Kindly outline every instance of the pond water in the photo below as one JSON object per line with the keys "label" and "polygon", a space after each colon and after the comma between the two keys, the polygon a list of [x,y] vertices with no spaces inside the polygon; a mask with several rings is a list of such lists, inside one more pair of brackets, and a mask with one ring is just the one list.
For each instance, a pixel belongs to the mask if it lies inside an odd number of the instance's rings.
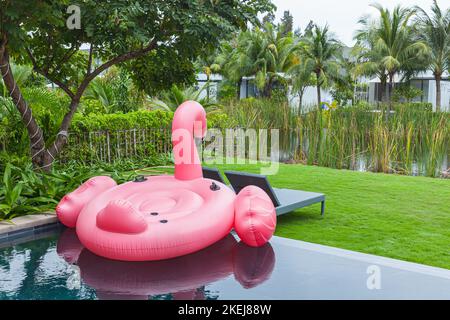
{"label": "pond water", "polygon": [[[450,270],[434,268],[373,256],[276,237],[272,238],[270,244],[260,248],[251,248],[241,243],[231,234],[219,242],[197,253],[169,260],[156,262],[123,262],[104,259],[84,249],[73,230],[60,228],[25,239],[18,239],[0,243],[0,299],[202,299],[404,299],[450,299]],[[376,266],[382,276],[381,288],[377,291],[369,286],[370,271]]]}

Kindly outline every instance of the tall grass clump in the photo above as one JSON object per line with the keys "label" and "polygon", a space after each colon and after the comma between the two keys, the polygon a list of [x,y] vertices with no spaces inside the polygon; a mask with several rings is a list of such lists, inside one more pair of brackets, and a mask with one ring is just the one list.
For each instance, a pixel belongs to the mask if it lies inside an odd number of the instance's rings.
{"label": "tall grass clump", "polygon": [[409,174],[422,174],[435,177],[440,175],[443,161],[449,150],[450,132],[450,115],[446,113],[439,113],[406,107],[397,107],[395,112],[389,113],[385,110],[364,110],[356,108],[348,108],[322,112],[317,111],[311,112],[301,117],[296,131],[298,136],[303,142],[296,151],[296,158],[306,163],[342,169],[342,168],[355,169],[362,166],[367,170],[378,172]]}

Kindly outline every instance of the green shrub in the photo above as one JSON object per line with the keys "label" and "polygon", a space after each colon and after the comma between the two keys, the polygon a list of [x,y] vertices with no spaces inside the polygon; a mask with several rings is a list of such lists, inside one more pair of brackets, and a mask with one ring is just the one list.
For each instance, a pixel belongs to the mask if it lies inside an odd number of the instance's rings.
{"label": "green shrub", "polygon": [[91,114],[88,116],[84,116],[80,114],[76,114],[72,122],[71,129],[71,133],[79,133],[97,131],[109,131],[133,129],[165,128],[169,128],[173,117],[173,112],[166,112],[158,110],[154,111],[149,111],[142,110],[128,113],[102,114]]}
{"label": "green shrub", "polygon": [[32,167],[30,163],[24,164],[17,166],[11,163],[7,163],[0,173],[0,179],[3,181],[0,184],[0,221],[5,220],[9,220],[15,217],[25,215],[53,210],[60,199],[66,194],[72,191],[88,179],[94,176],[103,175],[111,176],[117,183],[121,183],[132,180],[136,174],[133,172],[122,172],[113,167],[108,168],[109,170],[93,165],[85,166],[73,163],[62,167],[54,168],[51,173],[40,173],[33,171]]}
{"label": "green shrub", "polygon": [[[63,95],[60,91],[37,87],[22,88],[22,92],[27,102],[33,110],[33,114],[37,122],[43,131],[45,139],[53,137],[57,134],[59,126],[64,116],[68,109],[69,102],[67,97]],[[15,106],[9,98],[0,97],[0,145],[5,151],[19,155],[24,155],[29,153],[29,143],[28,134],[20,114]]]}
{"label": "green shrub", "polygon": [[406,110],[414,112],[415,111],[431,112],[432,110],[432,103],[424,102],[412,102],[408,103],[403,103],[397,104],[394,106],[394,110]]}

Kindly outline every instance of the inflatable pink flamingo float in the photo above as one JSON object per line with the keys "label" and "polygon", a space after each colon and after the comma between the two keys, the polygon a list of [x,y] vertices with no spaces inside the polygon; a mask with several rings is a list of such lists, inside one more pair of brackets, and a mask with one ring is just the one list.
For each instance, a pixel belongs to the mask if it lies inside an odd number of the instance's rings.
{"label": "inflatable pink flamingo float", "polygon": [[94,254],[84,248],[73,229],[67,229],[61,234],[57,244],[57,253],[67,262],[78,266],[80,277],[86,285],[96,290],[96,294],[99,299],[146,299],[150,296],[156,296],[164,294],[171,294],[174,299],[205,299],[204,290],[206,285],[226,279],[231,275],[245,289],[252,289],[269,279],[274,268],[276,258],[274,250],[269,243],[257,248],[250,247],[236,240],[234,236],[230,234],[212,245],[195,253],[168,260],[141,262],[129,262],[109,260]]}
{"label": "inflatable pink flamingo float", "polygon": [[225,237],[234,228],[243,242],[250,246],[258,247],[263,245],[272,237],[276,224],[275,209],[268,195],[261,189],[255,186],[247,186],[237,195],[227,186],[219,182],[203,178],[201,165],[193,137],[202,138],[206,133],[206,113],[201,105],[193,101],[187,101],[178,107],[174,115],[172,127],[172,137],[175,168],[174,175],[153,176],[132,181],[119,185],[110,177],[100,176],[89,179],[73,192],[63,197],[55,210],[59,219],[66,227],[75,228],[79,239],[84,246],[97,255],[116,260],[133,261],[145,261],[169,259],[198,251],[211,245]]}

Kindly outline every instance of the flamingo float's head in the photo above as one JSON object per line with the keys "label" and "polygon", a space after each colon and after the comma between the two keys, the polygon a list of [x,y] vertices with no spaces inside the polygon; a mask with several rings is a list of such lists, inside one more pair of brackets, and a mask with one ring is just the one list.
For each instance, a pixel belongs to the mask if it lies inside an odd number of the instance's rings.
{"label": "flamingo float's head", "polygon": [[204,109],[198,102],[192,101],[186,101],[178,107],[174,115],[172,126],[172,134],[173,150],[175,165],[175,178],[181,180],[191,180],[203,177],[202,176],[202,169],[196,146],[193,137],[202,138],[206,135],[207,128],[206,113]]}

